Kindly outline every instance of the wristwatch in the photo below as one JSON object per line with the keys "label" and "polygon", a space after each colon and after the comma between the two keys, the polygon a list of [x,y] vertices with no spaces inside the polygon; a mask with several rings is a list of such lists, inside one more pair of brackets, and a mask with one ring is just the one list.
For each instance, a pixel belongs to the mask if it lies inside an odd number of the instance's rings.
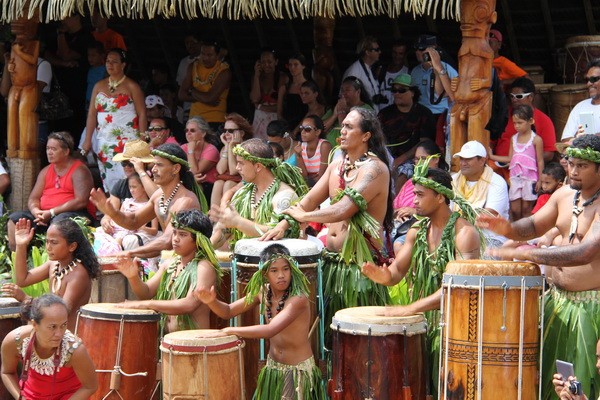
{"label": "wristwatch", "polygon": [[447,70],[446,69],[442,69],[437,73],[441,76],[445,75],[447,74]]}

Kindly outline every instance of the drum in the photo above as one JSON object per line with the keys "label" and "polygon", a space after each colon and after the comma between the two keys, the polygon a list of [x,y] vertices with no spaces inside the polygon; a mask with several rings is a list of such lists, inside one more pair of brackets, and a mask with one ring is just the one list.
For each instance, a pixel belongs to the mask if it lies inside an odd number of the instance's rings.
{"label": "drum", "polygon": [[574,106],[579,102],[589,97],[587,86],[583,84],[577,84],[575,85],[555,85],[550,90],[551,106],[550,111],[550,116],[554,124],[558,142],[562,138],[562,134],[570,113]]}
{"label": "drum", "polygon": [[90,299],[90,303],[117,303],[125,301],[127,299],[137,300],[131,289],[127,279],[124,275],[120,273],[116,267],[118,260],[116,257],[107,256],[97,257],[101,268],[101,273],[99,277],[92,281],[92,289]]}
{"label": "drum", "polygon": [[539,84],[543,84],[544,82],[545,76],[545,72],[542,66],[538,65],[533,65],[529,66],[524,66],[522,69],[527,72],[528,76],[533,81],[536,86]]}
{"label": "drum", "polygon": [[371,399],[423,400],[427,397],[425,383],[429,378],[426,371],[424,349],[427,329],[425,318],[422,314],[406,317],[389,317],[377,315],[383,313],[386,307],[375,307],[357,307],[340,310],[334,316],[331,325],[333,336],[332,377],[328,383],[328,393],[332,400]]}
{"label": "drum", "polygon": [[160,315],[151,310],[140,310],[120,308],[116,308],[115,304],[99,303],[82,306],[78,315],[76,329],[76,334],[83,340],[98,373],[99,388],[90,399],[95,400],[106,399],[110,400],[125,399],[135,399],[144,400],[151,399],[157,384],[158,340],[158,332]]}
{"label": "drum", "polygon": [[[220,287],[218,289],[218,298],[227,303],[235,302],[235,297],[232,291],[231,284],[231,271],[232,253],[218,250],[215,250],[216,255],[222,270],[223,270],[223,274]],[[229,320],[223,320],[211,311],[210,314],[210,329],[221,329],[230,326]]]}
{"label": "drum", "polygon": [[443,278],[441,307],[442,317],[440,378],[441,382],[438,399],[454,399],[460,393],[484,400],[495,399],[502,393],[502,398],[511,399],[533,400],[539,397],[540,361],[540,318],[544,311],[540,309],[540,297],[543,286],[543,278],[537,265],[529,263],[473,260],[449,261]]}
{"label": "drum", "polygon": [[171,333],[164,336],[160,347],[162,364],[162,387],[164,400],[205,399],[245,399],[243,360],[242,349],[245,343],[235,336],[209,337],[213,330],[189,330]]}
{"label": "drum", "polygon": [[[287,247],[292,257],[296,259],[302,272],[307,276],[310,285],[311,321],[313,321],[312,329],[316,327],[323,317],[316,318],[322,314],[317,306],[319,301],[322,297],[322,293],[318,271],[318,262],[320,258],[320,252],[315,244],[306,240],[294,239],[286,239],[278,241],[260,241],[256,239],[243,239],[236,242],[234,253],[234,263],[232,268],[236,277],[235,282],[236,299],[244,298],[245,289],[252,275],[257,271],[261,253],[264,248],[274,243],[278,243]],[[245,358],[245,372],[246,386],[248,393],[253,393],[256,387],[256,383],[261,363],[256,360],[263,361],[268,351],[268,346],[262,341],[253,340],[246,343]],[[248,326],[260,324],[260,310],[257,306],[253,311],[245,313],[236,318],[238,326]],[[322,345],[322,330],[314,329],[318,334],[312,334],[312,346],[314,357],[318,359]],[[264,347],[264,354],[259,350]]]}
{"label": "drum", "polygon": [[587,66],[589,61],[600,58],[600,36],[576,36],[568,38],[565,45],[566,53],[567,53],[563,71],[564,83],[584,83],[583,79],[587,71]]}
{"label": "drum", "polygon": [[[11,331],[22,325],[20,315],[20,310],[21,304],[16,299],[5,297],[4,298],[0,297],[0,337],[3,338]],[[5,387],[3,383],[0,380],[0,400],[13,400],[12,396]]]}
{"label": "drum", "polygon": [[538,109],[547,115],[550,115],[550,110],[549,112],[551,102],[550,97],[550,89],[556,85],[556,83],[536,83],[535,86],[536,91],[533,103],[534,107]]}

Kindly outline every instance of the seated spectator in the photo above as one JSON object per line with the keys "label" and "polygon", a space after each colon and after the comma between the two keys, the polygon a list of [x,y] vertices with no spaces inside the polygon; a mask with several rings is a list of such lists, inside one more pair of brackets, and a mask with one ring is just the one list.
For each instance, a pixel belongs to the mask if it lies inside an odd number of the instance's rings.
{"label": "seated spectator", "polygon": [[306,178],[306,168],[303,160],[301,156],[301,142],[294,140],[288,129],[289,127],[286,121],[282,120],[277,120],[270,122],[267,128],[267,135],[269,143],[278,143],[283,149],[284,156],[283,160],[293,166],[299,167],[302,171],[302,175]]}
{"label": "seated spectator", "polygon": [[489,42],[490,46],[494,52],[493,66],[496,70],[499,78],[503,86],[509,86],[515,79],[525,77],[527,76],[527,72],[518,66],[512,61],[505,57],[500,55],[499,52],[503,44],[503,36],[497,29],[491,29],[489,33]]}
{"label": "seated spectator", "polygon": [[149,139],[149,144],[151,149],[157,148],[159,146],[165,143],[177,144],[179,145],[178,141],[171,134],[171,130],[167,120],[163,117],[159,117],[157,118],[153,118],[150,120],[148,129],[146,133]]}
{"label": "seated spectator", "polygon": [[15,251],[15,224],[21,217],[32,221],[36,232],[41,233],[45,232],[50,222],[76,216],[85,217],[91,221],[95,220],[95,209],[89,200],[89,195],[93,185],[93,180],[90,170],[83,162],[73,157],[74,142],[70,134],[66,132],[54,132],[49,135],[46,151],[49,164],[41,170],[28,199],[28,210],[11,213],[7,225],[9,244],[11,250]]}
{"label": "seated spectator", "polygon": [[408,46],[406,42],[402,40],[396,40],[392,43],[391,50],[391,60],[386,64],[381,64],[377,69],[376,67],[378,81],[380,86],[380,93],[387,99],[387,103],[382,103],[381,108],[382,109],[389,105],[394,103],[394,97],[391,91],[394,79],[401,74],[409,74],[409,70],[406,59]]}
{"label": "seated spectator", "polygon": [[132,197],[129,187],[128,179],[132,174],[137,173],[141,180],[148,196],[150,196],[156,191],[158,187],[153,181],[151,175],[151,169],[149,165],[154,162],[149,145],[144,140],[137,140],[129,141],[125,144],[123,152],[115,155],[112,161],[121,162],[126,177],[120,180],[111,188],[110,195],[110,200],[114,208],[118,209],[122,200]]}
{"label": "seated spectator", "polygon": [[274,154],[274,157],[279,159],[283,162],[285,161],[284,158],[284,150],[282,146],[278,143],[272,142],[268,142],[272,149]]}
{"label": "seated spectator", "polygon": [[186,142],[184,125],[174,118],[169,116],[169,112],[162,98],[156,95],[150,95],[145,98],[146,114],[149,123],[153,118],[162,118],[167,122],[170,129],[177,142],[181,144]]}
{"label": "seated spectator", "polygon": [[331,143],[324,139],[324,125],[322,120],[316,115],[312,115],[303,119],[300,128],[302,141],[301,154],[307,173],[307,182],[309,187],[312,187],[323,175],[327,169],[328,165],[329,155],[332,149]]}
{"label": "seated spectator", "polygon": [[233,148],[237,145],[253,136],[252,125],[243,117],[236,113],[231,113],[226,116],[225,123],[220,137],[221,141],[224,145],[220,152],[220,159],[216,166],[218,175],[214,184],[210,202],[211,206],[220,205],[223,194],[240,182],[241,178],[236,168],[237,158],[233,152]]}
{"label": "seated spectator", "polygon": [[207,199],[211,198],[214,183],[218,177],[216,166],[220,159],[219,149],[212,143],[216,141],[209,124],[200,117],[191,117],[186,124],[186,133],[187,143],[181,147],[187,154],[187,160],[196,180],[201,186]]}
{"label": "seated spectator", "polygon": [[[325,120],[332,116],[333,110],[328,107],[319,87],[314,81],[309,80],[302,83],[300,91],[301,101],[309,108],[305,116],[306,117],[310,115],[315,115],[319,117],[323,120]],[[300,132],[293,132],[296,134]]]}

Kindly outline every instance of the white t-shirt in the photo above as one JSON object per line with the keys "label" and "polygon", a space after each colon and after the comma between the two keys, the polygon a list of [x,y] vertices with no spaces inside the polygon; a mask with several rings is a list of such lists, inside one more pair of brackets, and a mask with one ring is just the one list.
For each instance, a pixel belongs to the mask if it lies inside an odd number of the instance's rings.
{"label": "white t-shirt", "polygon": [[574,137],[578,130],[579,125],[581,125],[580,116],[581,113],[593,113],[594,133],[600,132],[600,105],[593,105],[591,97],[576,104],[570,113],[567,121],[562,133],[562,140]]}

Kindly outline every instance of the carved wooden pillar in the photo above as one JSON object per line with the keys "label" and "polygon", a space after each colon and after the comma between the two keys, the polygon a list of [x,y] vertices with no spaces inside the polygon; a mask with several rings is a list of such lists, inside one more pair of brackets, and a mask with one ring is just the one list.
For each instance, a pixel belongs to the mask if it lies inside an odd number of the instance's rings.
{"label": "carved wooden pillar", "polygon": [[[489,30],[492,24],[496,22],[497,15],[495,9],[497,0],[461,0],[461,21],[462,43],[458,55],[459,64],[458,77],[453,80],[452,87],[455,97],[455,103],[451,110],[450,123],[450,132],[451,154],[458,152],[464,143],[471,140],[480,141],[485,147],[489,146],[489,131],[485,130],[491,114],[492,100],[492,93],[490,89],[492,81],[492,72],[493,52],[488,43]],[[452,159],[452,170],[458,170],[458,160]]]}
{"label": "carved wooden pillar", "polygon": [[332,46],[335,26],[335,19],[331,18],[318,17],[314,17],[313,22],[314,45],[313,54],[313,59],[314,65],[312,77],[321,90],[323,96],[329,101],[332,99],[335,82],[333,72],[336,68],[334,51]]}

